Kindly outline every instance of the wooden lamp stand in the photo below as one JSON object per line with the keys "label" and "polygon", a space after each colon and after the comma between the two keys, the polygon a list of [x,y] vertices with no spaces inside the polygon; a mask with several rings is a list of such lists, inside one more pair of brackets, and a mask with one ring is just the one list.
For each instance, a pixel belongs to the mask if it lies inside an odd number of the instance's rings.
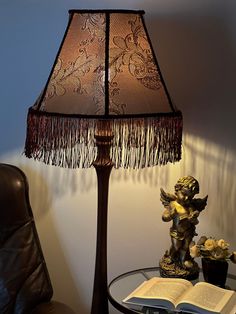
{"label": "wooden lamp stand", "polygon": [[110,149],[113,137],[113,135],[109,134],[104,135],[99,133],[98,135],[95,135],[96,143],[98,150],[96,159],[93,163],[97,174],[98,196],[97,219],[97,236],[96,255],[95,270],[92,305],[91,314],[109,314],[108,308],[107,285],[107,224],[108,202],[109,179],[110,175],[113,165],[113,163],[110,157]]}

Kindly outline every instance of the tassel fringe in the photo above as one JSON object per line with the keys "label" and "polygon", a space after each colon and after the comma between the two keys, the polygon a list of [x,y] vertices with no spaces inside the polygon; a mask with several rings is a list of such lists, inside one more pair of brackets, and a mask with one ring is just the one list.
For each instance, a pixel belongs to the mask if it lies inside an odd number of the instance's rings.
{"label": "tassel fringe", "polygon": [[56,115],[29,110],[27,122],[27,134],[24,153],[27,157],[42,161],[47,164],[71,168],[86,168],[91,167],[92,163],[96,159],[97,151],[94,135],[98,132],[103,121],[107,132],[111,132],[114,136],[110,154],[112,160],[115,168],[132,168],[136,169],[158,165],[163,165],[169,162],[175,162],[181,160],[182,126],[182,116],[179,112],[172,115],[161,115],[153,117],[134,117],[130,118],[100,119],[86,118]]}

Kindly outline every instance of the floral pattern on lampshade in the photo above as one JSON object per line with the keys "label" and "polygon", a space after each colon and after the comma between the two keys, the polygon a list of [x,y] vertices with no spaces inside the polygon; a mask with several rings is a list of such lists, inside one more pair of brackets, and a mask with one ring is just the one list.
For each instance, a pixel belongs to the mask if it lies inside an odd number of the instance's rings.
{"label": "floral pattern on lampshade", "polygon": [[[78,13],[73,15],[68,31],[61,50],[58,56],[51,76],[45,91],[39,100],[35,105],[37,107],[39,102],[41,102],[40,110],[52,112],[63,112],[65,99],[68,103],[66,110],[68,114],[68,105],[70,113],[104,115],[105,91],[105,52],[106,30],[106,17],[105,13],[90,14],[88,13]],[[150,97],[155,99],[155,92],[163,88],[158,70],[143,25],[141,17],[137,14],[129,15],[122,14],[122,21],[116,19],[121,18],[119,14],[113,14],[110,19],[109,46],[109,67],[108,71],[109,89],[109,114],[120,114],[131,113],[139,107],[138,100],[141,96],[142,100],[148,102],[149,93],[145,92],[145,89],[152,91]],[[129,96],[131,90],[137,90],[137,98]],[[165,93],[161,91],[162,99],[166,102]],[[131,99],[137,99],[137,105]],[[63,107],[61,103],[63,100]]]}

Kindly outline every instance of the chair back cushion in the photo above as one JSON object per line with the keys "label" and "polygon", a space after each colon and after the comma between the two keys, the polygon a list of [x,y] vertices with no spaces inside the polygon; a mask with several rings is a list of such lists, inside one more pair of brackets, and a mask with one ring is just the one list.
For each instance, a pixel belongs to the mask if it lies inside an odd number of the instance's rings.
{"label": "chair back cushion", "polygon": [[28,314],[37,305],[42,302],[46,302],[51,299],[53,291],[40,244],[34,221],[29,199],[27,178],[23,172],[18,168],[14,166],[6,164],[0,164],[0,314]]}

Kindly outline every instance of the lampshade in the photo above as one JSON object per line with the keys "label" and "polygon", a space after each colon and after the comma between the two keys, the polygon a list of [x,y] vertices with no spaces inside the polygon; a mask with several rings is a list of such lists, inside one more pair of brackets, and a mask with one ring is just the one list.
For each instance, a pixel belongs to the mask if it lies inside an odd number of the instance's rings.
{"label": "lampshade", "polygon": [[180,160],[181,156],[182,122],[182,114],[173,105],[162,76],[144,21],[144,11],[122,10],[70,10],[68,25],[46,85],[36,103],[29,109],[28,116],[25,155],[30,158],[41,160],[48,164],[71,168],[82,167],[90,167],[96,158],[97,150],[95,142],[95,135],[100,132],[109,132],[113,135],[113,139],[110,155],[115,167],[138,168],[164,164]]}

